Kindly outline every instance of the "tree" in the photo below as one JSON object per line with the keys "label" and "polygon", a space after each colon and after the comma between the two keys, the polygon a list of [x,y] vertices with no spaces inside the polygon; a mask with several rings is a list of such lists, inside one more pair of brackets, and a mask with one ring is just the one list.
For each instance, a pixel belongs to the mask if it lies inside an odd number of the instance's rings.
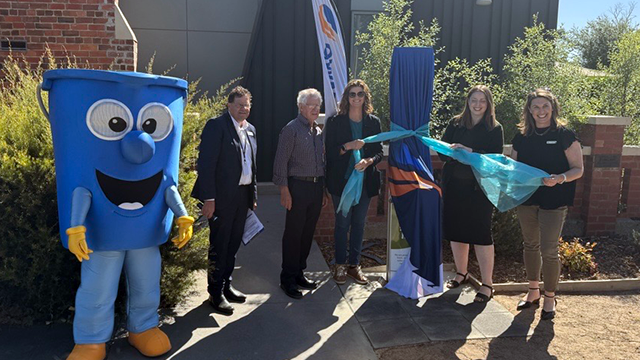
{"label": "tree", "polygon": [[416,36],[411,35],[415,27],[411,20],[412,12],[410,8],[411,0],[391,0],[383,2],[384,12],[377,14],[369,25],[367,33],[357,33],[355,46],[364,45],[361,56],[362,68],[357,76],[364,80],[368,85],[372,93],[372,102],[377,115],[381,118],[383,129],[388,131],[389,127],[389,77],[393,48],[400,46],[422,46],[433,47],[437,40],[436,36],[440,29],[437,20],[433,21],[430,27],[425,27],[423,22],[419,22],[419,30]]}
{"label": "tree", "polygon": [[[369,24],[367,33],[357,33],[356,38],[356,46],[364,44],[361,58],[362,68],[357,76],[363,79],[371,88],[373,104],[376,113],[381,119],[384,131],[389,129],[389,75],[393,50],[397,46],[422,46],[435,47],[440,29],[437,19],[433,20],[430,26],[426,27],[423,22],[419,22],[418,32],[414,33],[415,26],[411,21],[412,12],[410,7],[412,0],[390,0],[383,2],[384,12],[375,15],[373,21]],[[436,57],[435,62],[434,91],[430,127],[432,136],[438,137],[450,119],[462,110],[466,93],[470,87],[478,84],[495,85],[498,76],[493,73],[489,59],[480,60],[472,66],[466,59],[452,59],[441,67]],[[500,99],[499,91],[497,88],[492,87],[494,94]],[[435,48],[435,54],[442,52],[444,47]]]}
{"label": "tree", "polygon": [[558,97],[562,110],[561,115],[573,125],[577,124],[588,115],[592,114],[591,104],[589,100],[589,85],[588,78],[578,62],[570,58],[571,47],[565,36],[557,30],[546,29],[544,24],[539,22],[534,15],[534,22],[531,27],[525,28],[523,38],[517,38],[509,48],[504,60],[503,74],[500,80],[504,92],[502,101],[497,106],[497,118],[503,125],[506,141],[510,141],[517,131],[516,124],[519,122],[527,94],[537,88],[548,88]]}
{"label": "tree", "polygon": [[609,115],[626,116],[633,118],[631,125],[627,130],[625,134],[625,144],[640,144],[640,100],[637,95],[640,91],[640,30],[636,30],[622,36],[613,49],[610,54],[611,64],[605,69],[609,75],[605,79],[605,84],[603,93],[601,94],[603,98],[602,105],[602,113]]}
{"label": "tree", "polygon": [[617,3],[614,7],[609,10],[609,14],[604,14],[599,16],[594,20],[588,21],[586,25],[581,29],[573,29],[572,32],[576,48],[581,56],[581,64],[585,67],[592,69],[596,69],[601,65],[607,66],[611,63],[609,55],[617,41],[625,34],[638,29],[638,25],[634,21],[633,11],[636,5],[636,2],[630,2],[627,6]]}

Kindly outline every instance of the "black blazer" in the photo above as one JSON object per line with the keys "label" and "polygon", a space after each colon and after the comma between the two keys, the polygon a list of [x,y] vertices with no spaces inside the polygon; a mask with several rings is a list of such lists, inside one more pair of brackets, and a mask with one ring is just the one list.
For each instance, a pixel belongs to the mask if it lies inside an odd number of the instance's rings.
{"label": "black blazer", "polygon": [[[348,115],[335,115],[328,119],[324,129],[325,139],[327,187],[329,192],[333,195],[340,196],[347,182],[345,175],[352,155],[352,151],[348,151],[344,154],[340,155],[341,146],[346,143],[354,140],[352,133]],[[364,144],[363,151],[363,158],[373,158],[373,164],[366,169],[364,173],[364,189],[369,197],[378,196],[380,189],[380,172],[375,166],[383,159],[383,152],[381,143]],[[380,119],[373,115],[366,115],[363,119],[363,138],[377,134],[381,132]]]}
{"label": "black blazer", "polygon": [[[239,183],[242,172],[242,149],[239,138],[230,115],[226,112],[218,118],[209,120],[205,126],[202,133],[197,164],[198,174],[191,196],[202,201],[214,198],[216,203],[215,211],[224,209],[232,205],[239,197]],[[252,190],[248,205],[250,209],[254,208],[254,203],[257,199],[256,162],[256,153],[257,147],[255,126],[249,124],[247,131],[252,159],[252,180],[251,184]]]}

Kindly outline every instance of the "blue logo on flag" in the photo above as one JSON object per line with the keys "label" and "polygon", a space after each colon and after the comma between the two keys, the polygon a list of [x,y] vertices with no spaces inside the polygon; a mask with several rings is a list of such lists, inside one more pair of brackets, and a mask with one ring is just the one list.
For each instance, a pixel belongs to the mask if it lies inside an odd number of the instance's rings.
{"label": "blue logo on flag", "polygon": [[337,26],[336,19],[332,11],[329,7],[325,5],[320,5],[318,14],[321,24],[322,31],[326,36],[336,42],[337,30]]}

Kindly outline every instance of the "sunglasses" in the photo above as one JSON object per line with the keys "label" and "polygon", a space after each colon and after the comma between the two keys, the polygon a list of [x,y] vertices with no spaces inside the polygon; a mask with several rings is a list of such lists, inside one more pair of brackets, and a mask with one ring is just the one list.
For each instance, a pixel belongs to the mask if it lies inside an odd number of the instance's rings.
{"label": "sunglasses", "polygon": [[363,91],[356,92],[349,92],[349,97],[352,98],[356,98],[356,96],[360,98],[363,98],[365,95],[364,91]]}

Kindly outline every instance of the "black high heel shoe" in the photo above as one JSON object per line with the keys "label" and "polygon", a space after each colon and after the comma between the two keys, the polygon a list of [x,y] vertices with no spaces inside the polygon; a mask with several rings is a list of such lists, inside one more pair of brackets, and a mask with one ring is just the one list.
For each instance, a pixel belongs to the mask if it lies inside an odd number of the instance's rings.
{"label": "black high heel shoe", "polygon": [[[556,311],[555,309],[551,311],[548,312],[544,310],[544,307],[541,312],[541,320],[550,320],[554,318],[556,313]],[[557,299],[555,299],[555,295],[553,296],[549,296],[545,294],[544,296],[547,298],[553,298],[554,300],[554,306],[557,305]]]}
{"label": "black high heel shoe", "polygon": [[489,301],[493,296],[494,292],[493,287],[486,284],[482,284],[481,287],[485,287],[489,289],[490,289],[491,292],[489,296],[485,295],[485,294],[478,292],[475,297],[474,302],[480,303],[484,303]]}
{"label": "black high heel shoe", "polygon": [[[530,301],[520,300],[517,305],[517,309],[518,311],[529,308],[534,304],[538,305],[540,301],[541,297],[540,295],[537,299]],[[540,291],[540,288],[529,288],[529,290],[536,290]]]}
{"label": "black high heel shoe", "polygon": [[454,289],[458,287],[462,284],[464,284],[468,282],[468,277],[469,273],[464,274],[457,272],[456,274],[461,276],[464,278],[459,282],[454,279],[447,281],[446,284],[447,288],[452,289]]}

